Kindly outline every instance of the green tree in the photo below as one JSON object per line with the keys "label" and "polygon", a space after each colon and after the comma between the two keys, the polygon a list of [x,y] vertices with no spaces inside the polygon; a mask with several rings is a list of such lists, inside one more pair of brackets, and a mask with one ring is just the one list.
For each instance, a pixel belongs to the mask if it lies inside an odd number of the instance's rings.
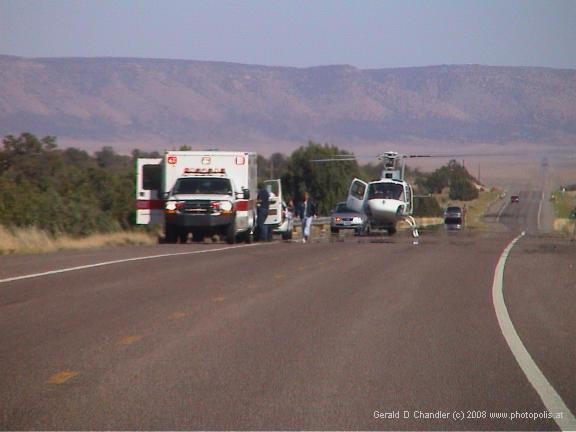
{"label": "green tree", "polygon": [[134,181],[133,164],[130,157],[117,155],[111,147],[105,147],[93,156],[77,149],[58,150],[55,137],[47,137],[40,139],[29,133],[24,133],[17,137],[10,135],[3,138],[3,147],[0,151],[0,224],[17,227],[34,226],[54,234],[65,233],[82,236],[97,232],[112,231],[130,226],[130,217],[133,211],[133,196]]}
{"label": "green tree", "polygon": [[132,156],[133,161],[139,158],[159,158],[163,156],[157,151],[149,152],[143,151],[139,149],[134,149],[131,154]]}
{"label": "green tree", "polygon": [[427,176],[424,177],[422,184],[425,190],[429,191],[431,193],[442,193],[443,189],[449,186],[450,182],[450,173],[447,167],[443,167],[436,170]]}
{"label": "green tree", "polygon": [[296,202],[300,200],[303,192],[307,191],[316,202],[320,214],[327,214],[338,202],[346,199],[349,186],[352,179],[361,176],[357,161],[312,162],[316,159],[330,158],[339,155],[350,155],[348,153],[328,144],[322,145],[310,141],[306,147],[301,147],[292,153],[288,160],[286,173],[282,179],[289,196]]}
{"label": "green tree", "polygon": [[132,161],[130,157],[126,156],[119,155],[115,152],[113,148],[109,146],[104,146],[101,150],[96,152],[95,154],[97,165],[101,168],[103,168],[117,173],[122,172],[132,167]]}
{"label": "green tree", "polygon": [[454,200],[469,201],[478,198],[479,194],[479,191],[471,181],[471,180],[466,178],[460,177],[455,177],[450,186],[449,199]]}
{"label": "green tree", "polygon": [[436,217],[442,215],[442,210],[438,202],[434,197],[430,196],[431,197],[414,197],[414,216],[425,217]]}

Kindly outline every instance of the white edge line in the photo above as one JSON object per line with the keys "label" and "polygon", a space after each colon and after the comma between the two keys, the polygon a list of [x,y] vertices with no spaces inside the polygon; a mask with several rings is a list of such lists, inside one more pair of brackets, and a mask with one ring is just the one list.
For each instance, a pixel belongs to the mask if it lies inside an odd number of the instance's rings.
{"label": "white edge line", "polygon": [[545,196],[545,194],[544,185],[541,194],[538,212],[537,217],[537,225],[538,231],[542,231],[541,226],[541,215],[543,203]]}
{"label": "white edge line", "polygon": [[61,269],[32,274],[18,276],[2,279],[0,279],[0,284],[21,280],[35,278],[62,273],[100,267],[127,262],[147,260],[176,256],[189,255],[214,252],[260,245],[267,244],[273,244],[271,243],[258,243],[256,244],[231,246],[212,249],[185,252],[169,253],[149,256],[137,257],[108,261],[85,265]]}
{"label": "white edge line", "polygon": [[565,403],[540,370],[523,344],[511,320],[504,300],[503,289],[503,277],[505,265],[509,254],[516,242],[522,238],[525,234],[524,230],[521,234],[511,241],[500,256],[495,272],[492,290],[493,302],[499,324],[502,332],[511,351],[519,365],[531,384],[537,392],[549,413],[553,415],[556,413],[563,413],[563,418],[554,420],[562,431],[571,431],[576,430],[576,419]]}
{"label": "white edge line", "polygon": [[504,206],[501,209],[497,215],[496,220],[497,223],[499,223],[499,220],[502,214],[507,207],[508,207],[509,203],[510,202],[505,202]]}

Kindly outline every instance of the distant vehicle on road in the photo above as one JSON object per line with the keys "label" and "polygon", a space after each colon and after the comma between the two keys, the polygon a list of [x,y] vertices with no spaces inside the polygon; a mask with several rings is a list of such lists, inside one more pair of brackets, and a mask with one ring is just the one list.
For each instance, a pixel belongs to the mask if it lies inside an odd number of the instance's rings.
{"label": "distant vehicle on road", "polygon": [[331,233],[338,234],[340,229],[354,229],[356,234],[360,234],[365,223],[364,216],[360,213],[353,210],[348,207],[345,201],[337,204],[336,208],[331,213],[330,225]]}
{"label": "distant vehicle on road", "polygon": [[462,208],[458,206],[448,206],[444,213],[444,223],[447,225],[462,227],[463,223],[464,216]]}
{"label": "distant vehicle on road", "polygon": [[510,202],[513,203],[519,203],[520,199],[519,195],[512,195],[510,199]]}

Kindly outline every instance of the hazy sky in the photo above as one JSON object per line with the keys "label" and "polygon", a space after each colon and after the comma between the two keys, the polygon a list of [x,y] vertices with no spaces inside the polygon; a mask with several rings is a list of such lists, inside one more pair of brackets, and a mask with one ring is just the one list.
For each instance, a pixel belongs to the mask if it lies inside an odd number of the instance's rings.
{"label": "hazy sky", "polygon": [[576,68],[576,0],[431,0],[427,1],[335,0],[85,0],[0,0],[0,53],[29,57],[107,56],[210,60],[269,65],[302,67],[333,64],[348,64],[361,68],[374,68],[452,64],[474,64]]}

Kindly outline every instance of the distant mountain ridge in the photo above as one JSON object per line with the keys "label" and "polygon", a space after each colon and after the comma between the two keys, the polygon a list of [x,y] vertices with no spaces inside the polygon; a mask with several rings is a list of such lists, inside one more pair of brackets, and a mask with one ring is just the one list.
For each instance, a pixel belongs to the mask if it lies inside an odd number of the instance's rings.
{"label": "distant mountain ridge", "polygon": [[574,145],[576,136],[576,70],[566,70],[526,67],[493,67],[473,65],[364,70],[345,65],[304,68],[274,67],[218,62],[125,58],[40,58],[30,59],[0,55],[0,131],[3,135],[28,131],[40,135],[54,135],[73,142],[115,143],[116,147],[140,142],[143,149],[165,144],[162,148],[183,144],[229,148],[237,142],[244,144],[252,142],[270,146],[271,151],[290,151],[286,147],[304,144],[310,139],[322,142],[350,143],[377,142],[420,141],[466,143],[484,143],[533,142],[558,145]]}

